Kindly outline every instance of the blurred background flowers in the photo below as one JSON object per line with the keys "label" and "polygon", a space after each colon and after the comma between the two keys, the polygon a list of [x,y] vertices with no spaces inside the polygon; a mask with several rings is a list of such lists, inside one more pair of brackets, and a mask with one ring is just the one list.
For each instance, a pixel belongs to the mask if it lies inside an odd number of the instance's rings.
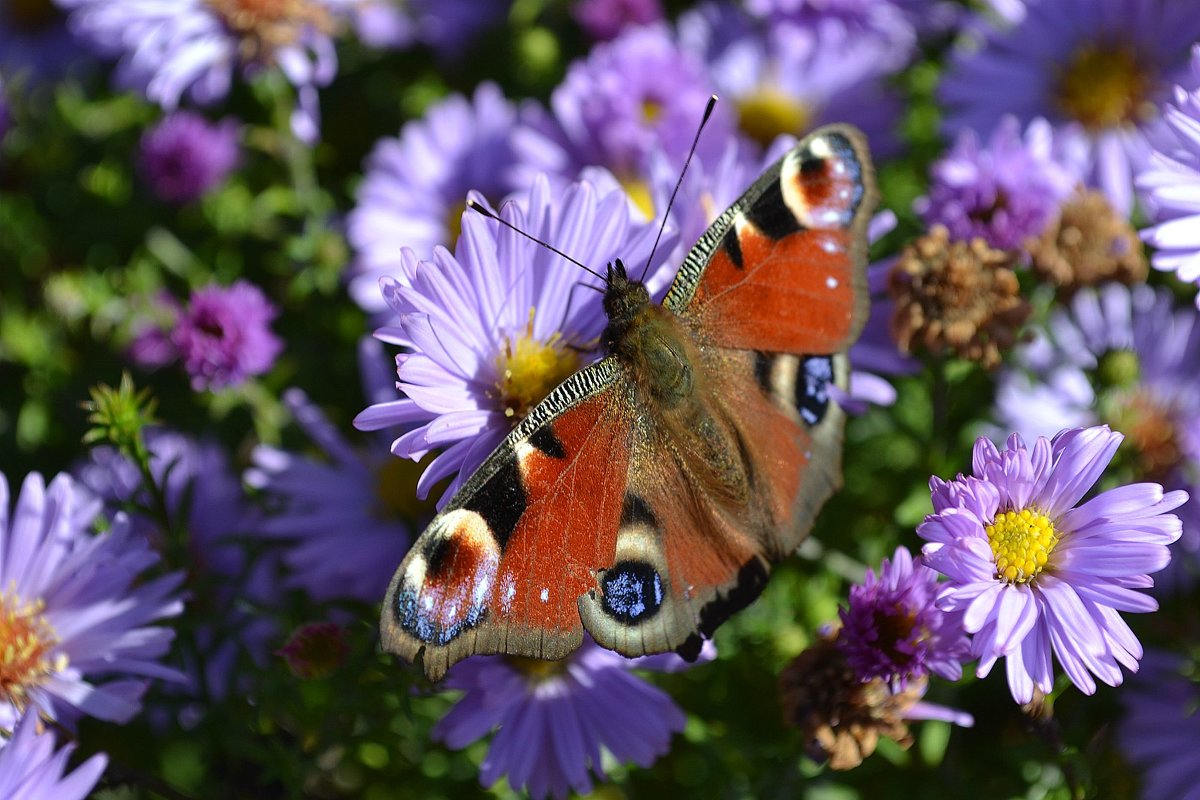
{"label": "blurred background flowers", "polygon": [[[948,796],[1173,798],[1197,796],[1200,689],[1200,514],[1188,497],[1200,487],[1200,19],[1191,0],[7,0],[0,8],[0,796],[18,798],[392,797],[638,795],[835,798]],[[587,273],[466,207],[471,199],[597,270],[620,256],[660,299],[695,238],[799,136],[828,121],[862,128],[876,160],[883,205],[872,226],[871,319],[852,355],[843,490],[824,508],[811,539],[776,571],[760,600],[725,624],[694,666],[672,654],[629,660],[589,643],[563,662],[480,656],[459,664],[439,686],[378,650],[377,610],[392,570],[437,508],[513,426],[566,375],[597,357],[604,316]],[[709,95],[721,96],[668,216],[667,206]]]}

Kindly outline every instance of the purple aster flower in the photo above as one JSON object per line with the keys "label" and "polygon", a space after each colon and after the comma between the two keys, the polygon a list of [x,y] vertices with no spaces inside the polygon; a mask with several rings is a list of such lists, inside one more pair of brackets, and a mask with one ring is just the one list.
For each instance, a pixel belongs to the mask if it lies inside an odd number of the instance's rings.
{"label": "purple aster flower", "polygon": [[[203,663],[186,663],[194,692],[200,693],[202,685],[208,697],[224,697],[232,687],[238,662],[245,656],[258,666],[267,662],[270,640],[277,632],[275,623],[264,614],[247,611],[248,607],[269,608],[277,606],[281,592],[277,577],[278,565],[274,552],[252,555],[241,535],[250,529],[243,490],[225,452],[214,442],[197,440],[169,430],[153,428],[146,431],[151,473],[164,491],[168,511],[185,544],[189,585],[197,603],[207,609],[203,620],[197,619],[183,632],[193,640],[194,649],[203,655]],[[88,460],[76,469],[80,482],[104,500],[109,512],[136,503],[146,508],[151,503],[136,466],[110,447],[93,448]],[[140,538],[160,548],[165,547],[164,533],[154,519],[138,514],[130,516],[130,525]]]}
{"label": "purple aster flower", "polygon": [[[613,40],[596,46],[586,60],[576,61],[550,99],[551,114],[531,108],[530,119],[515,134],[522,184],[533,174],[545,173],[563,180],[574,180],[585,166],[601,166],[624,181],[640,177],[652,149],[662,149],[678,169],[688,152],[714,86],[697,56],[682,51],[665,24],[631,28]],[[697,154],[715,164],[734,123],[727,104],[718,104],[699,142]]]}
{"label": "purple aster flower", "polygon": [[[253,468],[246,473],[246,482],[266,495],[271,512],[250,523],[252,531],[289,542],[283,559],[293,573],[287,584],[301,588],[318,601],[347,597],[375,603],[384,594],[393,571],[411,543],[411,526],[422,527],[433,511],[412,498],[421,467],[414,462],[390,456],[387,439],[375,438],[366,450],[354,449],[300,389],[286,391],[283,399],[297,422],[328,457],[318,461],[262,444],[252,454]],[[382,355],[380,343],[367,338],[359,350],[370,399],[381,398],[381,388],[394,397],[394,382],[385,370],[372,368]]]}
{"label": "purple aster flower", "polygon": [[951,63],[938,94],[946,108],[946,132],[954,136],[966,127],[981,132],[993,130],[1004,114],[1014,114],[1022,124],[1045,116],[1058,131],[1071,126],[1081,131],[1088,148],[1087,181],[1103,190],[1120,213],[1129,213],[1133,203],[1132,175],[1146,163],[1150,143],[1164,133],[1158,107],[1175,83],[1194,89],[1200,76],[1188,75],[1188,52],[1200,35],[1200,17],[1189,4],[1165,0],[1062,0],[1033,3],[1016,27],[990,33],[981,48],[965,50]]}
{"label": "purple aster flower", "polygon": [[1200,683],[1183,675],[1187,663],[1184,659],[1160,651],[1148,651],[1143,658],[1142,668],[1121,694],[1126,713],[1117,731],[1117,740],[1128,759],[1143,770],[1141,797],[1147,800],[1200,800],[1200,760],[1195,745],[1200,738]]}
{"label": "purple aster flower", "polygon": [[765,26],[733,6],[709,3],[679,18],[681,49],[704,60],[719,95],[732,107],[741,133],[766,148],[781,134],[798,136],[826,122],[849,122],[864,130],[877,157],[895,153],[899,144],[893,130],[901,110],[899,99],[884,81],[897,63],[895,45],[879,37],[862,36],[839,24],[822,24],[806,28],[793,25]]}
{"label": "purple aster flower", "polygon": [[[1060,205],[1082,180],[1082,169],[1067,156],[1057,154],[1053,130],[1047,121],[1039,119],[1031,122],[1024,137],[1015,117],[1005,116],[991,134],[986,147],[981,147],[978,136],[971,129],[960,132],[954,148],[932,166],[929,196],[918,200],[915,206],[927,225],[941,224],[947,227],[953,239],[964,240],[981,237],[993,247],[1008,250],[1019,250],[1027,238],[1038,236],[1057,215]],[[1065,149],[1059,136],[1058,151]]]}
{"label": "purple aster flower", "polygon": [[102,754],[94,755],[68,773],[67,762],[76,746],[68,744],[57,750],[55,736],[51,731],[39,731],[40,722],[36,713],[30,712],[21,716],[11,737],[0,749],[0,796],[10,800],[86,800],[107,766],[107,757]]}
{"label": "purple aster flower", "polygon": [[143,581],[142,575],[159,565],[159,558],[120,515],[106,534],[91,534],[88,529],[102,507],[88,492],[79,490],[69,475],[59,474],[47,488],[41,475],[31,472],[25,479],[10,516],[9,482],[0,473],[0,610],[5,621],[0,658],[0,727],[11,729],[27,708],[70,727],[82,714],[114,722],[128,722],[141,708],[140,700],[149,679],[182,680],[184,676],[158,662],[169,650],[174,632],[153,622],[179,615],[184,607],[178,593],[182,578],[179,572]]}
{"label": "purple aster flower", "polygon": [[359,38],[370,47],[389,49],[404,49],[419,43],[431,47],[443,58],[455,58],[465,52],[486,30],[502,21],[512,4],[512,0],[405,0],[357,0],[354,10],[354,22]]}
{"label": "purple aster flower", "polygon": [[[599,290],[597,282],[557,255],[480,214],[466,214],[454,254],[437,247],[431,261],[421,261],[409,248],[402,251],[402,273],[398,279],[384,279],[382,290],[399,323],[379,329],[377,338],[407,349],[395,357],[402,398],[370,406],[357,416],[354,424],[363,431],[402,426],[408,430],[391,444],[393,454],[418,460],[434,449],[445,448],[428,466],[417,485],[419,497],[425,497],[434,483],[455,474],[442,499],[447,499],[527,412],[581,365],[579,347],[593,347],[607,322],[595,290],[586,296],[576,290],[582,282]],[[622,191],[599,192],[587,181],[571,185],[559,194],[552,193],[546,178],[536,180],[525,201],[505,204],[499,215],[509,223],[597,270],[620,257],[637,273],[649,257],[658,227],[634,221],[629,197]],[[662,294],[673,276],[660,255],[650,267],[646,283],[652,294]],[[668,254],[674,245],[674,235],[666,235],[657,253]]]}
{"label": "purple aster flower", "polygon": [[122,85],[143,92],[148,99],[172,111],[184,95],[204,106],[227,96],[236,72],[248,75],[265,67],[277,67],[297,90],[299,101],[291,123],[297,137],[313,142],[316,131],[316,87],[329,84],[338,70],[332,37],[337,15],[351,11],[351,0],[295,0],[285,3],[257,3],[244,0],[57,0],[72,12],[68,21],[74,31],[103,55],[121,58],[117,74]]}
{"label": "purple aster flower", "polygon": [[[495,730],[480,776],[481,785],[489,786],[506,774],[514,791],[528,791],[532,797],[566,797],[570,791],[586,794],[593,790],[592,772],[603,778],[602,754],[606,751],[621,762],[631,761],[646,768],[668,751],[672,734],[683,730],[686,717],[666,693],[629,673],[629,669],[658,668],[665,663],[660,657],[631,660],[588,641],[564,661],[552,662],[500,657],[475,657],[454,665],[443,686],[467,692],[435,727],[432,736],[459,750]],[[672,669],[684,664],[679,657],[669,653]]]}
{"label": "purple aster flower", "polygon": [[915,30],[900,6],[889,0],[747,0],[745,6],[751,14],[763,20],[768,27],[793,26],[810,29],[832,26],[839,27],[852,37],[875,38],[888,46],[882,51],[893,69],[903,65],[913,51],[915,43]]}
{"label": "purple aster flower", "polygon": [[572,14],[581,27],[593,40],[606,41],[615,38],[628,27],[659,22],[663,20],[664,14],[659,0],[575,0],[572,6]]}
{"label": "purple aster flower", "polygon": [[497,202],[515,188],[508,175],[513,157],[511,139],[517,112],[493,83],[480,84],[471,100],[455,94],[430,108],[422,119],[406,123],[398,138],[386,138],[376,144],[368,160],[366,175],[358,190],[357,204],[347,220],[347,235],[358,256],[350,272],[349,292],[356,302],[370,313],[380,313],[388,308],[379,289],[379,278],[401,273],[401,248],[410,247],[422,258],[429,258],[435,246],[453,247],[457,240],[468,191],[474,190]]}
{"label": "purple aster flower", "polygon": [[863,583],[850,588],[848,606],[838,612],[843,623],[836,642],[850,665],[863,681],[879,678],[902,690],[910,679],[921,678],[931,672],[952,682],[961,678],[962,662],[969,659],[969,644],[959,615],[946,613],[935,607],[938,573],[913,560],[907,548],[898,547],[891,561],[884,559],[878,573],[868,570]]}
{"label": "purple aster flower", "polygon": [[[1200,488],[1200,376],[1195,369],[1200,360],[1200,314],[1191,307],[1178,308],[1170,292],[1143,285],[1130,288],[1115,283],[1096,290],[1086,289],[1075,295],[1069,308],[1054,311],[1044,329],[1035,331],[1035,339],[1015,350],[1012,365],[1000,374],[995,413],[1000,425],[1028,437],[1050,434],[1062,428],[1107,423],[1125,432],[1135,475],[1195,494]],[[1200,519],[1191,503],[1179,513],[1184,520],[1184,535],[1179,547],[1193,555],[1200,550]]]}
{"label": "purple aster flower", "polygon": [[1153,586],[1150,574],[1165,568],[1171,557],[1167,547],[1181,537],[1180,519],[1170,512],[1188,500],[1186,491],[1164,492],[1159,484],[1138,483],[1104,492],[1077,506],[1110,462],[1124,436],[1104,426],[1064,430],[1050,440],[1040,436],[1031,449],[1014,433],[1003,452],[985,438],[978,439],[973,454],[973,477],[960,476],[953,481],[930,480],[934,512],[916,530],[928,542],[922,551],[925,564],[950,578],[936,600],[941,610],[962,614],[964,628],[972,635],[972,652],[979,660],[977,675],[985,677],[999,658],[1005,658],[1009,690],[1018,704],[1031,701],[1035,687],[1048,694],[1053,690],[1052,652],[1072,682],[1087,695],[1095,692],[1097,680],[1114,687],[1123,681],[1122,667],[1136,672],[1142,646],[1118,612],[1153,612],[1158,603],[1138,590]]}
{"label": "purple aster flower", "polygon": [[228,287],[210,286],[194,291],[186,309],[179,309],[170,298],[161,302],[158,316],[168,315],[174,318],[169,330],[152,324],[139,331],[131,347],[132,358],[147,366],[158,366],[180,358],[195,391],[214,390],[237,385],[254,375],[265,373],[271,368],[284,344],[268,327],[278,311],[258,288],[246,281],[239,281]]}
{"label": "purple aster flower", "polygon": [[[1200,284],[1200,90],[1188,92],[1183,87],[1176,87],[1176,103],[1164,105],[1163,117],[1168,133],[1150,157],[1148,165],[1138,176],[1138,186],[1154,210],[1157,224],[1143,231],[1142,237],[1158,250],[1151,261],[1157,269],[1175,273],[1183,281]],[[1200,44],[1194,51],[1191,84],[1200,86]],[[1200,293],[1196,301],[1200,307]]]}
{"label": "purple aster flower", "polygon": [[168,202],[184,203],[198,199],[224,181],[240,160],[238,124],[233,119],[212,125],[200,115],[187,111],[177,111],[167,116],[142,136],[140,148],[139,166],[144,179],[156,196]]}

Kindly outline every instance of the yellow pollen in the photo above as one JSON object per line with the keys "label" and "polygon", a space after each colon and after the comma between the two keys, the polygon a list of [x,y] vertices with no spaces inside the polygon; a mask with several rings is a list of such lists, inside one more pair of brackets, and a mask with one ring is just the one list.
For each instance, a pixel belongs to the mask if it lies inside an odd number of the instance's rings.
{"label": "yellow pollen", "polygon": [[1150,77],[1133,52],[1127,47],[1090,45],[1078,49],[1061,74],[1057,89],[1057,101],[1066,115],[1092,130],[1099,130],[1139,121],[1153,115],[1154,109],[1148,97],[1151,86]]}
{"label": "yellow pollen", "polygon": [[44,682],[53,674],[67,668],[67,659],[63,653],[51,659],[50,652],[59,641],[54,629],[42,614],[44,603],[40,600],[33,602],[24,601],[11,591],[0,593],[0,699],[22,709],[26,705],[29,691]]}
{"label": "yellow pollen", "polygon": [[763,86],[738,101],[739,128],[748,136],[766,148],[781,134],[800,135],[811,125],[812,112],[805,104],[771,86]]}
{"label": "yellow pollen", "polygon": [[1010,583],[1022,583],[1030,581],[1045,568],[1058,541],[1058,534],[1053,523],[1045,514],[1027,508],[1019,511],[1009,511],[998,514],[992,524],[984,526],[996,564],[997,575]]}
{"label": "yellow pollen", "polygon": [[642,112],[644,121],[650,125],[658,121],[662,114],[663,108],[663,104],[659,101],[648,98],[642,101]]}
{"label": "yellow pollen", "polygon": [[623,178],[620,182],[626,193],[633,204],[646,220],[655,220],[655,206],[650,186],[646,181],[638,178]]}
{"label": "yellow pollen", "polygon": [[534,310],[531,309],[527,326],[521,335],[507,339],[497,361],[498,371],[497,391],[500,402],[506,416],[515,424],[521,420],[559,384],[579,368],[579,354],[568,347],[560,334],[556,333],[545,342],[534,340],[533,335]]}
{"label": "yellow pollen", "polygon": [[[429,458],[419,461],[414,461],[408,458],[388,457],[375,471],[375,486],[376,494],[375,515],[382,519],[398,519],[408,521],[419,521],[432,516],[436,505],[430,500],[417,499],[415,487],[420,476],[428,465]],[[431,492],[431,497],[436,496],[436,492]]]}
{"label": "yellow pollen", "polygon": [[448,209],[445,224],[447,232],[447,237],[445,245],[448,249],[453,250],[461,233],[462,217],[467,207],[465,200],[454,204]]}
{"label": "yellow pollen", "polygon": [[297,42],[306,28],[312,27],[324,32],[331,32],[334,22],[328,11],[312,0],[206,0],[231,31],[242,37],[241,56],[248,60],[271,57],[275,49]]}

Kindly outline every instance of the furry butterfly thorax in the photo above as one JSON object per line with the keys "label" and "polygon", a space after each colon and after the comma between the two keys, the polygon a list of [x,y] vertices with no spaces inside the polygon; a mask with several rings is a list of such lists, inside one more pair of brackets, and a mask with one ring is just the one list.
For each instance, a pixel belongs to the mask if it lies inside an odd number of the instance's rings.
{"label": "furry butterfly thorax", "polygon": [[672,651],[693,659],[719,624],[760,595],[773,564],[790,554],[810,530],[818,510],[840,482],[842,411],[831,399],[832,386],[847,386],[848,367],[844,354],[866,319],[866,224],[876,199],[869,157],[861,134],[843,125],[811,133],[762,175],[701,237],[685,258],[661,305],[653,302],[643,282],[632,279],[619,259],[604,274],[604,357],[574,373],[531,410],[438,514],[395,572],[381,614],[384,647],[412,661],[423,652],[425,673],[436,681],[459,659],[478,653],[502,653],[545,659],[563,658],[582,643],[585,630],[600,644],[630,656]]}

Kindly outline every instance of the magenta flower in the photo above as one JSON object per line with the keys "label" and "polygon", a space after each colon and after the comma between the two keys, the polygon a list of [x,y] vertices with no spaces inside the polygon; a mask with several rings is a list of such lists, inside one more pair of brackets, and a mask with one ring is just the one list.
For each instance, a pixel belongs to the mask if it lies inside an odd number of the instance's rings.
{"label": "magenta flower", "polygon": [[932,673],[951,681],[961,678],[962,662],[969,659],[969,644],[959,616],[941,611],[935,605],[938,573],[915,561],[905,547],[898,547],[891,561],[884,559],[877,574],[869,569],[862,584],[851,587],[847,608],[838,610],[842,625],[836,642],[848,663],[864,681],[879,678],[902,690],[908,681]]}
{"label": "magenta flower", "polygon": [[212,390],[238,385],[251,376],[268,372],[284,345],[269,328],[278,311],[261,290],[246,281],[239,281],[229,287],[212,285],[193,292],[187,308],[180,310],[170,298],[161,303],[161,315],[175,318],[169,330],[153,325],[144,328],[136,335],[131,347],[131,357],[146,366],[158,366],[179,359],[190,377],[192,388],[197,391]]}
{"label": "magenta flower", "polygon": [[977,675],[986,676],[999,658],[1005,658],[1009,690],[1018,703],[1030,702],[1035,687],[1048,694],[1054,687],[1052,652],[1072,682],[1087,695],[1096,691],[1096,679],[1114,687],[1123,681],[1122,667],[1136,672],[1142,647],[1118,612],[1149,612],[1158,608],[1154,599],[1136,590],[1153,586],[1150,574],[1165,568],[1171,557],[1167,546],[1180,539],[1182,524],[1171,511],[1187,501],[1186,491],[1165,492],[1158,483],[1133,484],[1104,492],[1077,506],[1111,460],[1123,437],[1104,426],[1064,430],[1051,441],[1040,436],[1031,449],[1014,433],[1003,452],[981,437],[973,450],[973,476],[947,481],[931,478],[934,512],[917,529],[928,542],[923,551],[924,563],[950,578],[938,597],[939,609],[962,614],[964,627],[972,636],[972,652],[979,660]]}
{"label": "magenta flower", "polygon": [[181,614],[180,572],[143,581],[142,575],[160,563],[157,555],[121,514],[105,534],[91,534],[88,529],[102,507],[86,490],[80,490],[68,474],[57,475],[47,487],[40,474],[30,473],[25,479],[11,513],[8,480],[0,473],[0,613],[5,621],[0,648],[0,727],[11,729],[27,707],[68,726],[83,715],[124,724],[138,713],[149,678],[183,681],[183,674],[160,663],[174,636],[173,630],[152,623]]}
{"label": "magenta flower", "polygon": [[139,167],[144,180],[156,196],[168,202],[183,203],[198,199],[224,181],[239,161],[238,124],[231,119],[214,125],[196,113],[179,111],[166,117],[142,136],[139,155]]}
{"label": "magenta flower", "polygon": [[676,670],[685,663],[674,654],[632,660],[598,646],[587,639],[582,647],[560,663],[496,657],[473,657],[454,666],[444,682],[445,688],[465,691],[465,695],[434,728],[433,736],[458,750],[495,731],[479,777],[482,785],[489,786],[507,773],[509,785],[516,791],[528,791],[532,797],[566,797],[571,790],[585,795],[593,790],[592,772],[603,778],[602,753],[607,752],[621,762],[631,761],[646,768],[668,751],[672,734],[682,731],[687,718],[666,693],[629,673],[632,668]]}
{"label": "magenta flower", "polygon": [[36,713],[27,711],[20,719],[10,739],[0,749],[0,796],[8,800],[86,800],[107,766],[107,757],[102,754],[95,755],[68,773],[67,762],[75,746],[70,743],[56,750],[55,734],[47,730],[39,732],[40,722]]}

